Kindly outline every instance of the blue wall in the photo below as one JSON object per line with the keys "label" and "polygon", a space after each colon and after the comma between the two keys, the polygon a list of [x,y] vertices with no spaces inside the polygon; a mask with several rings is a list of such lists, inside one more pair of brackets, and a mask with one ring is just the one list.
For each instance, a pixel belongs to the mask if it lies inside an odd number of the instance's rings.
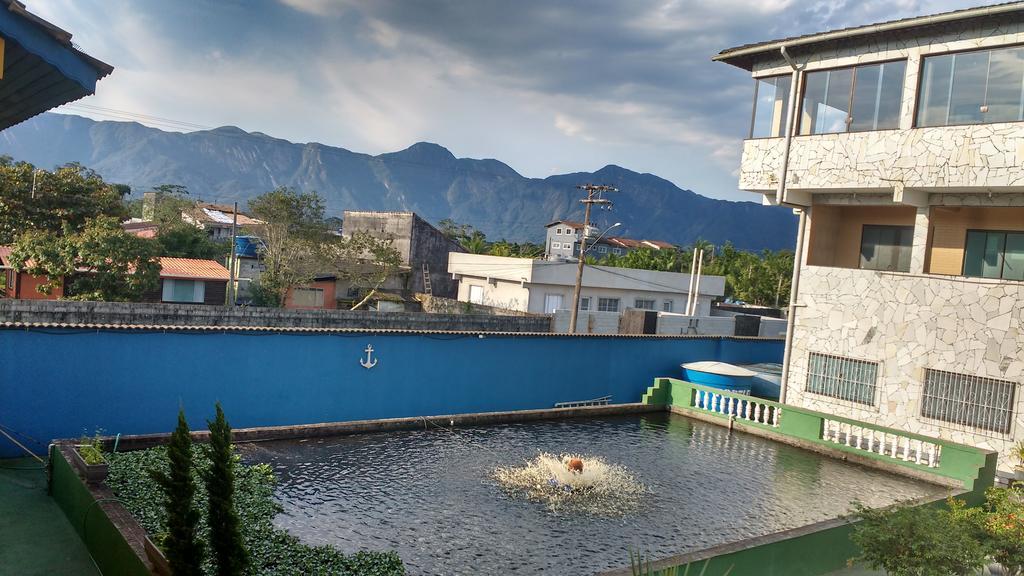
{"label": "blue wall", "polygon": [[[783,341],[706,338],[603,338],[560,336],[483,336],[416,334],[323,334],[211,332],[158,332],[0,329],[0,425],[36,440],[28,445],[42,453],[49,439],[79,436],[99,428],[112,435],[166,432],[174,427],[178,405],[184,406],[192,428],[203,429],[216,401],[221,401],[234,428],[381,418],[546,408],[558,403],[611,395],[614,403],[636,402],[655,377],[680,374],[680,362],[718,360],[736,363],[781,362]],[[358,363],[369,343],[379,364],[367,371]],[[0,457],[18,455],[17,448],[0,436]]]}

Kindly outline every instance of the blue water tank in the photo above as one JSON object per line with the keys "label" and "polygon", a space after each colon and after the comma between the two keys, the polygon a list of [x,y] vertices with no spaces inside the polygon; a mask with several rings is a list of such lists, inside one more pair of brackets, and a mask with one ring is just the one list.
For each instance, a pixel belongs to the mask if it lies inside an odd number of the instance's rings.
{"label": "blue water tank", "polygon": [[682,379],[692,383],[737,393],[750,394],[754,372],[738,366],[722,362],[712,361],[701,361],[682,364]]}
{"label": "blue water tank", "polygon": [[256,258],[258,255],[258,250],[262,243],[260,239],[254,236],[237,236],[235,239],[235,254],[240,257]]}

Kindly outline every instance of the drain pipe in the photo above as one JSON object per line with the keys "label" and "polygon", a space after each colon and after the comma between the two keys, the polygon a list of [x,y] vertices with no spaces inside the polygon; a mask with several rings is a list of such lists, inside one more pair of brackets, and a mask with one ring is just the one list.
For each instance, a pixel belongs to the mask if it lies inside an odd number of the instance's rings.
{"label": "drain pipe", "polygon": [[[786,401],[792,352],[792,346],[804,240],[806,220],[806,209],[802,206],[793,206],[799,215],[797,243],[794,255],[794,264],[791,283],[791,291],[787,317],[787,325],[784,348],[784,353],[779,402],[784,404]],[[781,205],[791,205],[786,202],[788,166],[796,116],[799,106],[797,99],[799,92],[798,88],[801,78],[800,73],[804,66],[796,63],[789,54],[784,44],[780,48],[781,55],[793,71],[791,84],[785,131],[784,147],[776,195],[776,202]]]}

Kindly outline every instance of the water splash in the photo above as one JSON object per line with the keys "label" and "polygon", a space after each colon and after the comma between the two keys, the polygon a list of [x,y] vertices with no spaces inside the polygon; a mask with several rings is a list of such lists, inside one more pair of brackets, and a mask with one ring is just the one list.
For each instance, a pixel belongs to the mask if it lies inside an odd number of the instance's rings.
{"label": "water splash", "polygon": [[[524,497],[532,501],[544,503],[553,511],[576,511],[605,516],[620,516],[629,513],[639,505],[647,490],[627,469],[619,465],[607,463],[601,457],[570,454],[556,455],[542,453],[518,467],[498,467],[493,475],[498,484],[511,496]],[[575,457],[583,461],[583,472],[574,472],[569,469],[569,461]]]}

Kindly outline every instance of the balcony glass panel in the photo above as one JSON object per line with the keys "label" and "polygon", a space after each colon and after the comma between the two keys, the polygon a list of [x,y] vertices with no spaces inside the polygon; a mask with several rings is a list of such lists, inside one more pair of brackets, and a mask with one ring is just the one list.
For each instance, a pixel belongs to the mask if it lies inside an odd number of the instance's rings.
{"label": "balcony glass panel", "polygon": [[999,278],[1011,280],[1024,280],[1024,233],[977,230],[972,230],[967,233],[963,270],[964,276],[991,278]]}
{"label": "balcony glass panel", "polygon": [[806,75],[805,89],[803,97],[800,135],[888,129],[898,127],[899,116],[906,65],[905,60],[842,69],[811,72]]}
{"label": "balcony glass panel", "polygon": [[791,82],[791,76],[786,75],[755,80],[755,107],[750,136],[752,138],[780,137],[784,135],[785,126]]}
{"label": "balcony glass panel", "polygon": [[975,124],[1024,120],[1024,48],[1016,47],[926,57],[924,61],[922,87],[919,98],[917,126],[939,126],[963,124]]}
{"label": "balcony glass panel", "polygon": [[862,233],[860,268],[864,269],[905,272],[909,272],[913,239],[913,226],[864,225]]}

